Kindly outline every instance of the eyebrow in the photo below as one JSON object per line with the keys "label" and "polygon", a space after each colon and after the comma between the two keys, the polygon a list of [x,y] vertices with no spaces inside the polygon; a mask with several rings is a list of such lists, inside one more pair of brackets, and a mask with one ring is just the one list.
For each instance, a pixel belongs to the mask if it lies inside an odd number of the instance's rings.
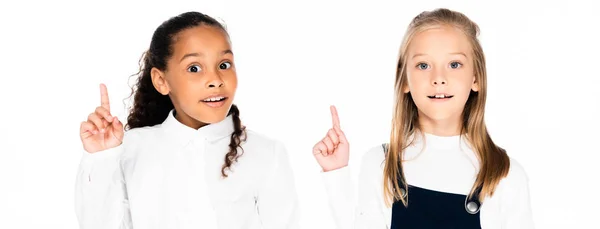
{"label": "eyebrow", "polygon": [[[465,57],[465,58],[467,57],[465,53],[461,52],[454,52],[452,53],[448,53],[451,55],[461,55]],[[413,60],[416,57],[422,56],[426,56],[427,55],[422,53],[418,53],[412,56]]]}
{"label": "eyebrow", "polygon": [[[180,62],[184,60],[185,58],[192,57],[201,57],[205,55],[202,53],[187,53],[189,54],[185,54],[180,60]],[[233,52],[229,49],[227,50],[225,50],[221,52],[221,55],[230,54],[234,55],[233,54]]]}

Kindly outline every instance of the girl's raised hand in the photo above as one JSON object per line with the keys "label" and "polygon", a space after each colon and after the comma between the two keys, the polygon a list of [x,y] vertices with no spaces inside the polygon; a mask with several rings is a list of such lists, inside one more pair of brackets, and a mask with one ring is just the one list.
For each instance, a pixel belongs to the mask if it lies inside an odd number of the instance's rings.
{"label": "girl's raised hand", "polygon": [[87,121],[82,122],[80,128],[80,136],[84,149],[89,153],[94,153],[119,146],[123,140],[124,132],[122,123],[115,117],[110,114],[110,107],[108,94],[105,84],[100,84],[101,100],[101,105],[99,106],[88,116]]}
{"label": "girl's raised hand", "polygon": [[330,109],[332,117],[332,128],[330,128],[324,138],[315,144],[313,148],[313,154],[319,164],[325,172],[341,168],[348,165],[349,157],[349,144],[340,126],[340,123],[337,111],[335,106],[331,106]]}

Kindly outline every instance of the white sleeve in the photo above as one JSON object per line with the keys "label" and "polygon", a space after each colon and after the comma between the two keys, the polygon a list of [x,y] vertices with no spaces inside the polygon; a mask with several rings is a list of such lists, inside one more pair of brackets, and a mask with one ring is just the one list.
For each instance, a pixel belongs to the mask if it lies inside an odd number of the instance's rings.
{"label": "white sleeve", "polygon": [[329,202],[336,228],[341,229],[349,229],[353,228],[355,207],[356,200],[355,200],[353,183],[351,177],[350,168],[347,166],[342,168],[326,172],[322,172],[322,176],[327,194]]}
{"label": "white sleeve", "polygon": [[331,171],[322,173],[325,184],[329,201],[337,228],[342,229],[349,229],[353,228],[358,229],[375,229],[386,228],[386,220],[383,210],[382,193],[379,193],[378,185],[383,185],[381,178],[378,174],[383,172],[378,167],[379,163],[373,163],[372,153],[367,153],[362,159],[358,185],[358,196],[357,201],[354,196],[354,189],[350,173],[350,169],[346,167]]}
{"label": "white sleeve", "polygon": [[501,211],[503,224],[503,228],[508,229],[533,229],[534,225],[531,206],[530,203],[530,198],[528,177],[523,168],[519,163],[514,160],[510,160],[511,165],[508,176],[504,179],[502,199],[501,200]]}
{"label": "white sleeve", "polygon": [[119,161],[120,156],[123,150],[122,144],[121,146],[91,154],[84,151],[80,163],[76,179],[75,192],[75,207],[80,229],[132,229],[128,205],[126,190],[122,172]]}
{"label": "white sleeve", "polygon": [[257,202],[258,209],[263,228],[268,229],[276,228],[295,229],[299,228],[299,206],[297,194],[295,186],[295,180],[285,147],[278,141],[274,146],[273,161],[272,166],[268,171],[266,179],[261,187],[259,188]]}

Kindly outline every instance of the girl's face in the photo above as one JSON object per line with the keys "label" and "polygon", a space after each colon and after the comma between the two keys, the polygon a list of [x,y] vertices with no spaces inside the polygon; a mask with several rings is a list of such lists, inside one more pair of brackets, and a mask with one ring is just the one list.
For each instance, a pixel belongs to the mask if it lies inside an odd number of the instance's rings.
{"label": "girl's face", "polygon": [[415,34],[408,48],[406,57],[407,61],[406,71],[407,77],[407,85],[403,90],[404,94],[410,92],[413,100],[417,106],[420,119],[425,118],[422,122],[431,121],[435,122],[444,121],[459,121],[463,110],[471,90],[477,91],[478,87],[474,73],[472,49],[467,36],[458,29],[448,26],[438,26]]}
{"label": "girl's face", "polygon": [[237,87],[237,77],[230,42],[226,33],[217,27],[207,26],[199,26],[181,31],[174,39],[172,56],[167,63],[167,71],[158,73],[161,77],[155,77],[153,72],[153,80],[161,93],[165,92],[169,94],[178,113],[177,117],[180,121],[193,127],[200,127],[206,124],[220,122],[225,118],[232,104]]}

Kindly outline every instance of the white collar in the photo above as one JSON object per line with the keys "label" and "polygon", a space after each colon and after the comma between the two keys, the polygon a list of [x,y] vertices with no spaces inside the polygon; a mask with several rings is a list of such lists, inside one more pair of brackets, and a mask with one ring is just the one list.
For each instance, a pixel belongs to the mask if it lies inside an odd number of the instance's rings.
{"label": "white collar", "polygon": [[219,122],[206,125],[196,130],[183,124],[176,119],[174,115],[174,109],[169,112],[169,113],[164,122],[163,120],[162,126],[166,131],[166,135],[170,137],[172,136],[176,142],[185,143],[190,140],[197,139],[201,139],[205,140],[212,141],[218,140],[231,135],[234,130],[233,119],[232,115],[228,115],[225,119]]}
{"label": "white collar", "polygon": [[461,135],[447,136],[440,136],[427,133],[419,131],[415,131],[415,132],[410,140],[414,140],[413,144],[423,144],[430,148],[435,149],[447,149],[445,150],[454,149],[458,149],[456,150],[464,149],[463,147],[471,148],[468,142],[465,134]]}

